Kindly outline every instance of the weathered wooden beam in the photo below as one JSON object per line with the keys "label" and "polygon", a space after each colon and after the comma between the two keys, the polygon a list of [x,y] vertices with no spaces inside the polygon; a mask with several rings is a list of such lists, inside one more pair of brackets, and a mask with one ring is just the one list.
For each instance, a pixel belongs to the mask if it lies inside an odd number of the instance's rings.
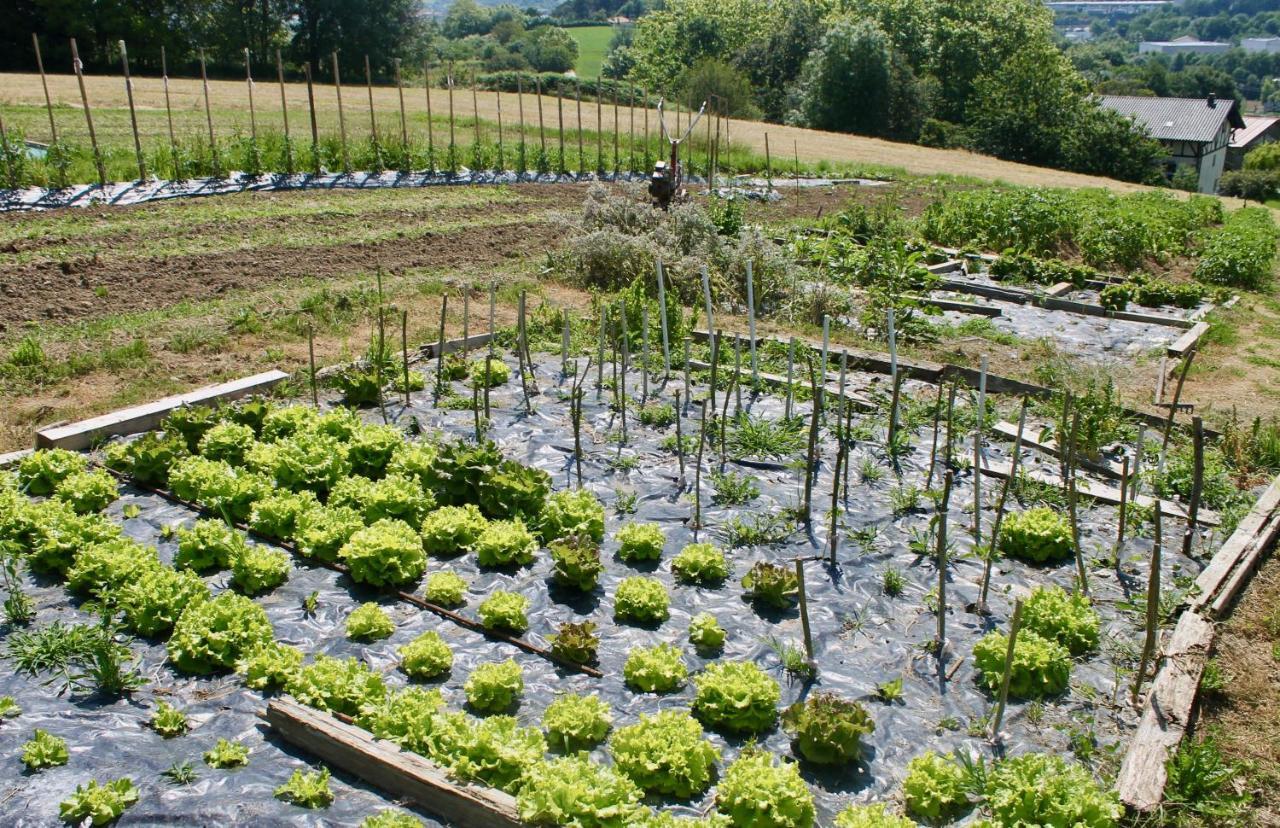
{"label": "weathered wooden beam", "polygon": [[1197,322],[1167,348],[1167,356],[1177,359],[1181,359],[1190,351],[1197,347],[1199,340],[1209,329],[1209,325],[1204,322]]}
{"label": "weathered wooden beam", "polygon": [[926,266],[926,269],[931,273],[939,275],[959,271],[963,269],[963,262],[957,259],[951,259],[941,263]]}
{"label": "weathered wooden beam", "polygon": [[1060,297],[1065,295],[1074,289],[1074,285],[1069,282],[1059,282],[1046,289],[1045,294],[1049,296]]}
{"label": "weathered wooden beam", "polygon": [[1047,291],[1043,294],[1013,288],[999,287],[960,280],[943,280],[939,286],[941,289],[973,294],[996,300],[1022,304],[1030,304],[1050,310],[1058,310],[1074,314],[1136,322],[1186,329],[1192,328],[1196,323],[1185,318],[1165,316],[1134,311],[1120,311],[1110,310],[1101,306],[1062,298]]}
{"label": "weathered wooden beam", "polygon": [[0,468],[6,468],[17,465],[23,458],[33,453],[34,449],[24,449],[16,451],[0,454]]}
{"label": "weathered wooden beam", "polygon": [[314,755],[326,763],[353,775],[399,799],[408,800],[463,828],[518,828],[522,826],[513,796],[495,789],[455,782],[440,768],[421,756],[403,750],[391,742],[378,740],[365,730],[342,722],[333,716],[302,705],[288,698],[277,698],[269,701],[263,717],[287,742]]}
{"label": "weathered wooden beam", "polygon": [[87,449],[102,439],[111,436],[138,433],[156,428],[169,413],[182,406],[199,405],[215,405],[253,394],[264,393],[289,376],[283,371],[273,370],[249,377],[203,388],[63,426],[44,429],[36,433],[36,448],[58,447],[73,450]]}
{"label": "weathered wooden beam", "polygon": [[1271,523],[1280,511],[1280,476],[1278,476],[1237,526],[1235,531],[1222,545],[1195,582],[1195,596],[1190,604],[1193,610],[1203,610],[1207,608],[1217,616],[1227,608],[1261,554],[1275,540],[1276,524]]}
{"label": "weathered wooden beam", "polygon": [[981,296],[991,299],[1019,304],[1033,304],[1037,297],[1034,293],[1024,290],[990,285],[962,280],[944,280],[938,285],[939,289]]}
{"label": "weathered wooden beam", "polygon": [[1166,761],[1179,745],[1186,731],[1200,680],[1214,637],[1213,625],[1191,610],[1183,613],[1163,653],[1163,658],[1144,705],[1141,721],[1123,760],[1117,780],[1116,789],[1122,802],[1138,811],[1150,811],[1160,806],[1166,782]]}
{"label": "weathered wooden beam", "polygon": [[952,311],[988,317],[998,317],[1003,315],[999,307],[957,301],[927,296],[913,297],[923,304],[929,305],[945,311]]}
{"label": "weathered wooden beam", "polygon": [[[488,332],[450,340],[446,340],[443,344],[442,351],[446,354],[462,350],[474,349],[488,344],[493,335]],[[438,342],[433,342],[424,345],[419,348],[414,356],[410,357],[411,362],[427,359],[432,359],[437,356]]]}

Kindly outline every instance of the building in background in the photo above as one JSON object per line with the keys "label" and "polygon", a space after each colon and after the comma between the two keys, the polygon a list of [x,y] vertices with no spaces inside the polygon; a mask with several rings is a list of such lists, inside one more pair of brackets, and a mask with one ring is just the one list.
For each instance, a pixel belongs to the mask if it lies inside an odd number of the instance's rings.
{"label": "building in background", "polygon": [[1227,151],[1234,130],[1246,128],[1234,99],[1219,99],[1211,95],[1206,98],[1195,99],[1123,96],[1102,96],[1102,105],[1131,118],[1166,148],[1165,173],[1170,179],[1179,166],[1191,166],[1196,170],[1198,178],[1198,192],[1212,194],[1216,192],[1220,176],[1226,168]]}
{"label": "building in background", "polygon": [[1250,37],[1241,39],[1241,47],[1245,52],[1256,53],[1264,53],[1273,54],[1280,53],[1280,37]]}
{"label": "building in background", "polygon": [[1183,36],[1170,41],[1143,41],[1139,43],[1139,54],[1163,54],[1167,55],[1188,54],[1217,54],[1226,52],[1231,48],[1231,44],[1211,41],[1203,41],[1191,36]]}
{"label": "building in background", "polygon": [[1271,116],[1265,117],[1243,116],[1244,129],[1235,129],[1227,150],[1226,169],[1231,170],[1241,169],[1244,155],[1251,150],[1264,144],[1280,140],[1280,117]]}

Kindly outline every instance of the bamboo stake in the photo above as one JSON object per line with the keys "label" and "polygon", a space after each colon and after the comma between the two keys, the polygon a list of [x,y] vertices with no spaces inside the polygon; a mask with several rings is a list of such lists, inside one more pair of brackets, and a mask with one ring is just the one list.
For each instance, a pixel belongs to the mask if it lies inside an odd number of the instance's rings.
{"label": "bamboo stake", "polygon": [[635,172],[635,84],[631,83],[628,109],[629,111],[629,145],[628,168],[629,172]]}
{"label": "bamboo stake", "polygon": [[734,368],[733,383],[735,391],[735,416],[741,412],[742,405],[740,385],[739,379],[741,375],[742,368],[741,349],[741,337],[735,333],[734,338]]}
{"label": "bamboo stake", "polygon": [[438,405],[444,391],[444,353],[446,322],[449,295],[445,293],[442,297],[442,302],[439,321],[438,336],[436,352],[436,378],[434,398],[434,403]]}
{"label": "bamboo stake", "polygon": [[495,311],[496,307],[496,283],[491,281],[489,291],[489,308],[488,327],[489,335],[484,377],[484,411],[487,425],[491,416],[490,403],[490,387],[489,374],[491,361],[495,359],[496,323]]}
{"label": "bamboo stake", "polygon": [[668,313],[665,288],[665,280],[662,261],[659,257],[656,261],[656,268],[658,291],[658,299],[660,307],[660,320],[663,354],[663,366],[664,370],[663,379],[664,385],[669,378],[670,368]]}
{"label": "bamboo stake", "polygon": [[806,459],[803,505],[803,521],[807,526],[811,521],[812,495],[816,457],[816,451],[820,419],[822,414],[824,384],[818,382],[818,373],[815,369],[810,358],[809,363],[811,384],[813,393],[813,407],[810,426]]}
{"label": "bamboo stake", "polygon": [[316,176],[320,176],[321,168],[320,150],[318,139],[318,126],[315,103],[312,73],[310,61],[303,64],[306,82],[309,108],[312,143],[312,149],[313,171]]}
{"label": "bamboo stake", "polygon": [[683,443],[682,424],[681,392],[678,388],[674,393],[675,399],[675,408],[676,414],[675,418],[676,436],[677,436],[676,445],[680,474],[680,485],[683,486],[685,478],[685,464]]}
{"label": "bamboo stake", "polygon": [[954,423],[954,404],[957,391],[958,380],[953,380],[949,391],[946,421],[946,438],[944,454],[944,469],[950,469],[953,464],[953,457],[954,437],[953,433]]}
{"label": "bamboo stake", "polygon": [[336,50],[331,53],[331,58],[339,119],[341,155],[344,175],[351,173],[345,126],[345,118],[342,100],[338,54]]}
{"label": "bamboo stake", "polygon": [[1197,524],[1197,519],[1202,497],[1204,469],[1204,435],[1203,422],[1201,416],[1195,416],[1192,421],[1193,427],[1193,478],[1187,512],[1187,526],[1183,539],[1182,553],[1186,557],[1190,557]]}
{"label": "bamboo stake", "polygon": [[642,86],[641,93],[643,111],[644,147],[644,168],[640,171],[647,172],[650,148],[649,106],[649,101],[646,88]]}
{"label": "bamboo stake", "polygon": [[939,438],[939,432],[942,404],[943,383],[939,381],[937,388],[937,395],[934,408],[932,444],[925,488],[926,492],[931,489],[933,476],[935,471]]}
{"label": "bamboo stake", "polygon": [[999,733],[1007,703],[1015,652],[1016,640],[1020,629],[1023,609],[1023,599],[1016,599],[1007,643],[1005,663],[995,712],[993,716],[991,735],[992,740],[999,739]]}
{"label": "bamboo stake", "polygon": [[314,326],[308,322],[308,335],[310,378],[310,386],[314,408],[319,408],[316,364],[314,344]]}
{"label": "bamboo stake", "polygon": [[999,537],[1008,495],[1017,476],[1028,407],[1028,400],[1025,396],[1022,401],[1016,435],[1010,460],[1010,472],[1004,481],[997,503],[990,546],[984,556],[984,568],[979,603],[979,608],[985,608],[988,594],[993,563],[998,550]]}
{"label": "bamboo stake", "polygon": [[295,172],[295,168],[288,116],[288,110],[284,78],[282,57],[280,49],[276,49],[276,65],[282,112],[285,146],[284,145],[286,173],[291,175]]}
{"label": "bamboo stake", "polygon": [[542,96],[540,75],[535,75],[537,108],[538,108],[539,134],[541,156],[545,162],[546,156],[546,150],[545,131]]}
{"label": "bamboo stake", "polygon": [[746,263],[746,282],[748,309],[748,323],[750,343],[750,357],[753,389],[759,386],[756,319],[753,278],[753,262],[749,258]]}
{"label": "bamboo stake", "polygon": [[[104,160],[99,148],[93,123],[91,111],[83,76],[83,65],[79,57],[76,39],[71,37],[70,42],[74,70],[76,74],[95,161],[101,186],[106,186],[106,174]],[[212,136],[212,123],[210,119],[210,133]],[[203,73],[203,52],[201,61]],[[206,107],[207,105],[207,90],[206,92]]]}
{"label": "bamboo stake", "polygon": [[364,54],[364,64],[370,120],[371,138],[374,152],[375,166],[381,167],[382,156],[374,106],[371,71],[369,56]]}
{"label": "bamboo stake", "polygon": [[428,117],[427,121],[428,141],[428,164],[430,172],[435,173],[436,167],[434,144],[433,113],[430,89],[430,72],[428,63],[425,59],[423,63],[424,75],[424,92]]}
{"label": "bamboo stake", "polygon": [[[139,174],[139,181],[146,181],[147,175],[144,157],[141,145],[128,60],[126,42],[122,39],[118,41],[119,45],[127,99],[135,147],[136,158]],[[252,111],[252,98],[251,100],[251,113]]]}
{"label": "bamboo stake", "polygon": [[[814,654],[805,584],[804,562],[801,558],[797,557],[794,562],[797,580],[799,604],[804,645],[808,661],[813,662]],[[834,561],[834,545],[832,553]]]}
{"label": "bamboo stake", "polygon": [[936,548],[936,556],[939,576],[938,589],[937,632],[938,660],[942,662],[946,644],[947,576],[948,559],[947,548],[947,528],[949,508],[949,501],[953,484],[954,472],[949,469],[944,477],[944,484],[942,500],[938,512],[938,528]]}
{"label": "bamboo stake", "polygon": [[1121,557],[1127,526],[1127,510],[1129,495],[1129,479],[1130,465],[1129,458],[1127,454],[1122,460],[1119,512],[1117,535],[1115,550],[1117,570],[1121,563]]}
{"label": "bamboo stake", "polygon": [[1153,510],[1153,542],[1148,581],[1145,633],[1139,668],[1132,692],[1132,701],[1136,704],[1150,662],[1155,652],[1158,635],[1159,610],[1161,583],[1162,533],[1162,522],[1161,511],[1158,507]]}
{"label": "bamboo stake", "polygon": [[793,376],[796,345],[796,337],[791,337],[789,341],[787,363],[786,384],[784,414],[784,418],[789,420],[792,416],[794,397],[794,381]]}
{"label": "bamboo stake", "polygon": [[717,388],[717,380],[719,357],[720,336],[718,332],[711,334],[710,355],[711,359],[708,396],[712,406],[712,412],[714,415],[715,407],[715,396]]}
{"label": "bamboo stake", "polygon": [[407,170],[409,159],[407,132],[407,121],[405,108],[404,93],[401,71],[401,59],[397,57],[394,61],[394,78],[397,89],[399,106],[402,144],[402,158]]}
{"label": "bamboo stake", "polygon": [[494,167],[496,172],[502,172],[505,168],[503,126],[501,100],[501,92],[500,88],[495,87],[495,96],[497,116],[497,159]]}
{"label": "bamboo stake", "polygon": [[568,355],[570,344],[570,322],[568,310],[563,310],[562,315],[561,360],[561,372],[562,376],[567,376]]}
{"label": "bamboo stake", "polygon": [[[42,54],[37,34],[32,32],[32,40],[38,69],[41,79],[42,87],[46,104],[46,109],[50,126],[51,144],[58,144],[58,134],[50,95],[45,70],[43,65]],[[164,62],[163,51],[164,47],[162,45],[162,63]]]}
{"label": "bamboo stake", "polygon": [[900,373],[894,375],[892,381],[891,400],[888,425],[887,448],[891,455],[896,458],[896,448],[898,437],[897,425],[898,421],[897,413],[900,403],[902,376]]}
{"label": "bamboo stake", "polygon": [[410,376],[407,337],[407,319],[408,313],[407,309],[402,309],[401,316],[402,352],[403,380],[404,384],[405,404],[406,411],[411,403],[409,374]]}
{"label": "bamboo stake", "polygon": [[695,467],[695,476],[694,495],[695,509],[692,528],[694,533],[694,542],[698,541],[698,533],[701,527],[701,477],[704,451],[706,440],[706,423],[707,401],[705,397],[701,402],[701,414],[697,456]]}
{"label": "bamboo stake", "polygon": [[256,153],[257,150],[256,110],[253,92],[254,86],[251,70],[251,55],[250,51],[246,46],[243,50],[245,62],[247,98],[249,105],[251,128],[251,145]]}
{"label": "bamboo stake", "polygon": [[980,360],[980,376],[973,449],[974,457],[973,489],[974,503],[974,548],[981,548],[981,516],[982,504],[981,493],[982,443],[985,417],[986,397],[986,385],[988,361],[985,355]]}
{"label": "bamboo stake", "polygon": [[1146,433],[1146,427],[1140,427],[1137,441],[1134,452],[1134,461],[1131,476],[1131,498],[1136,499],[1139,490],[1141,475],[1141,471]]}

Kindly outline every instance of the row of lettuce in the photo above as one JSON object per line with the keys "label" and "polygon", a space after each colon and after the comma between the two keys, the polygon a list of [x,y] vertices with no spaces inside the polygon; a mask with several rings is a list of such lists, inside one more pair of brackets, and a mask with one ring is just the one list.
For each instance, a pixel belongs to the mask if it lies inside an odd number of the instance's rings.
{"label": "row of lettuce", "polygon": [[[114,480],[76,454],[54,450],[32,454],[6,482],[0,506],[4,540],[20,545],[33,568],[64,576],[70,590],[115,602],[129,627],[142,636],[164,636],[173,667],[195,675],[237,669],[251,688],[284,690],[308,705],[357,717],[363,727],[438,761],[461,779],[483,782],[518,794],[523,819],[548,824],[667,824],[670,815],[650,814],[639,803],[644,792],[691,798],[708,790],[721,755],[702,729],[756,737],[777,727],[780,687],[752,662],[720,662],[695,677],[696,695],[690,712],[668,711],[616,732],[610,741],[611,767],[575,754],[545,762],[546,736],[506,715],[523,692],[523,670],[513,661],[479,665],[465,684],[468,704],[485,718],[445,710],[439,692],[414,686],[390,691],[381,675],[357,661],[318,656],[307,665],[302,652],[278,642],[262,607],[232,591],[213,596],[196,571],[230,567],[236,588],[251,594],[287,578],[288,560],[283,550],[250,544],[223,521],[205,520],[180,533],[173,567],[97,513],[115,497]],[[364,424],[353,413],[251,403],[223,410],[179,409],[160,432],[107,448],[108,464],[271,537],[292,540],[300,554],[323,561],[343,560],[355,580],[375,586],[404,586],[422,579],[427,553],[450,555],[474,551],[483,566],[531,563],[541,540],[595,560],[568,572],[581,588],[595,588],[604,513],[593,497],[577,491],[551,494],[545,474],[503,458],[492,444],[407,443],[397,428]],[[1015,655],[1011,693],[1030,699],[1065,690],[1073,657],[1097,648],[1098,620],[1086,599],[1053,588],[1036,590]],[[809,825],[814,819],[813,801],[796,764],[748,749],[724,770],[715,793],[719,812],[708,824]],[[782,715],[801,759],[815,763],[857,763],[862,754],[859,738],[875,726],[861,704],[819,692]],[[992,773],[981,790],[967,784],[951,803],[945,768],[960,767],[928,755],[913,762],[903,793],[907,810],[923,820],[980,800],[1000,825],[1015,817],[999,803],[1025,801],[1001,787],[1032,772]],[[1075,808],[1082,825],[1113,825],[1119,807],[1082,771],[1042,757],[1024,757],[999,767],[1037,766],[1036,783],[1062,787],[1044,807]],[[611,730],[608,707],[595,696],[566,696],[549,707],[543,724],[555,744],[567,752],[593,747]],[[1055,514],[1034,511],[1010,518],[1007,553],[1037,561],[1069,556],[1070,537]],[[623,673],[637,692],[670,692],[686,684],[687,669],[677,647],[662,645],[632,651]],[[452,666],[452,653],[437,633],[426,633],[401,648],[401,668],[412,678],[437,678]],[[666,617],[666,589],[655,579],[632,578],[619,586],[616,602],[636,608],[619,620],[660,621]],[[784,567],[755,566],[744,581],[752,593],[784,607],[796,593]],[[657,527],[637,524],[618,531],[624,561],[660,558],[665,540]],[[728,566],[720,549],[697,543],[678,555],[693,580],[723,581]],[[497,593],[480,608],[486,623],[521,632],[528,599],[513,593]],[[983,683],[994,688],[1004,670],[1005,639],[994,632],[974,648]],[[903,824],[903,819],[875,807],[842,812],[840,825]],[[711,616],[697,618],[690,639],[714,651],[725,635]],[[347,623],[353,636],[378,636],[387,624],[364,606]],[[436,598],[457,604],[466,587],[456,573],[440,572],[428,580],[439,579]],[[579,624],[571,637],[579,645],[594,638],[588,624]],[[84,498],[86,477],[101,481],[101,495]],[[22,495],[52,496],[35,503]]]}

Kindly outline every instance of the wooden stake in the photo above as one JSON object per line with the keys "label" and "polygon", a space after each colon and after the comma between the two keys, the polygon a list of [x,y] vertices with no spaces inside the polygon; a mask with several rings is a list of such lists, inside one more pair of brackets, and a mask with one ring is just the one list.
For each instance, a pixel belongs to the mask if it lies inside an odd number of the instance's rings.
{"label": "wooden stake", "polygon": [[1190,557],[1196,530],[1196,526],[1203,490],[1204,462],[1204,431],[1202,417],[1194,416],[1192,421],[1193,427],[1193,477],[1187,512],[1188,518],[1187,526],[1183,539],[1182,554],[1186,557]]}
{"label": "wooden stake", "polygon": [[438,344],[436,350],[436,359],[437,365],[434,401],[437,405],[444,391],[444,357],[448,300],[449,296],[446,292],[442,297],[438,334]]}
{"label": "wooden stake", "polygon": [[1132,692],[1132,701],[1136,704],[1150,662],[1155,652],[1158,637],[1159,611],[1161,580],[1162,536],[1162,518],[1160,509],[1153,509],[1153,546],[1151,555],[1147,593],[1146,624],[1144,642],[1139,667]]}
{"label": "wooden stake", "polygon": [[618,86],[614,82],[612,99],[613,107],[613,141],[614,159],[613,170],[615,179],[619,172],[620,162],[619,139],[619,115]]}
{"label": "wooden stake", "polygon": [[446,78],[447,80],[449,119],[448,171],[452,174],[456,172],[456,142],[454,96],[454,83],[453,66],[452,61],[448,67]]}
{"label": "wooden stake", "polygon": [[562,339],[561,343],[562,357],[562,376],[567,376],[568,355],[570,344],[570,322],[568,310],[562,311]]}
{"label": "wooden stake", "polygon": [[705,397],[701,402],[700,426],[697,457],[696,456],[694,495],[695,509],[692,528],[694,533],[694,542],[698,541],[698,533],[701,527],[701,477],[704,451],[706,440],[706,425],[707,401]]}
{"label": "wooden stake", "polygon": [[434,173],[436,169],[434,142],[433,114],[430,90],[430,72],[428,63],[424,60],[423,66],[424,72],[424,89],[428,118],[427,128],[428,134],[428,165],[430,172]]}
{"label": "wooden stake", "polygon": [[642,385],[641,406],[647,402],[648,394],[649,356],[649,329],[648,306],[645,302],[641,307],[642,345],[641,365]]}
{"label": "wooden stake", "polygon": [[665,287],[665,281],[662,262],[660,258],[656,261],[656,268],[658,291],[658,299],[660,307],[660,320],[663,354],[663,362],[664,372],[663,379],[664,385],[669,378],[670,370],[670,360],[668,314]]}
{"label": "wooden stake", "polygon": [[953,433],[954,423],[954,404],[957,391],[958,380],[953,380],[949,391],[946,421],[946,440],[944,454],[944,469],[950,469],[953,464],[953,455],[954,437]]}
{"label": "wooden stake", "polygon": [[528,170],[527,157],[527,150],[525,134],[525,122],[523,104],[523,96],[522,73],[517,71],[516,75],[517,85],[517,102],[520,142],[517,157],[516,169],[519,174],[523,175]]}
{"label": "wooden stake", "polygon": [[[1065,481],[1067,485],[1067,497],[1068,515],[1072,533],[1079,589],[1083,595],[1089,596],[1088,576],[1085,565],[1083,549],[1081,545],[1077,512],[1077,493],[1075,463],[1076,442],[1081,411],[1077,409],[1074,413],[1067,452]],[[1156,511],[1160,510],[1159,504],[1156,504]]]}
{"label": "wooden stake", "polygon": [[751,368],[753,389],[759,385],[759,377],[757,343],[756,318],[753,278],[753,262],[749,258],[746,263],[746,283],[748,310],[748,320]]}
{"label": "wooden stake", "polygon": [[471,89],[473,100],[474,140],[477,147],[481,146],[482,140],[481,124],[478,109],[477,82],[477,74],[473,68],[472,75]]}
{"label": "wooden stake", "polygon": [[147,177],[145,162],[140,140],[128,60],[126,43],[123,39],[118,41],[121,57],[127,100],[129,109],[139,175],[139,181],[144,181]]}
{"label": "wooden stake", "polygon": [[982,443],[985,417],[986,397],[986,385],[988,361],[985,355],[980,360],[980,373],[973,448],[974,456],[973,492],[974,500],[974,549],[981,548],[981,514],[982,506],[981,491]]}
{"label": "wooden stake", "polygon": [[608,326],[607,309],[602,298],[600,310],[600,318],[598,330],[597,355],[597,377],[596,382],[597,396],[598,401],[602,394],[603,384],[604,346],[606,335],[606,331]]}
{"label": "wooden stake", "polygon": [[497,116],[497,158],[494,166],[495,172],[502,172],[505,168],[503,126],[501,102],[501,91],[499,87],[495,87],[495,96]]}
{"label": "wooden stake", "polygon": [[620,390],[620,406],[622,441],[622,446],[627,443],[626,401],[627,376],[629,367],[629,322],[626,307],[626,301],[624,296],[620,301],[620,315],[621,327],[620,332],[622,361],[619,392]]}
{"label": "wooden stake", "polygon": [[1028,407],[1028,400],[1025,396],[1022,401],[1017,430],[1010,462],[1010,474],[1005,479],[997,503],[990,546],[984,556],[984,568],[979,603],[979,608],[985,608],[986,605],[994,559],[998,552],[999,537],[1008,495],[1017,476]]}
{"label": "wooden stake", "polygon": [[945,475],[942,500],[938,512],[938,525],[936,551],[938,571],[937,650],[938,660],[942,662],[946,644],[947,576],[948,559],[947,548],[947,528],[950,496],[953,483],[954,471],[948,470]]}
{"label": "wooden stake", "polygon": [[1163,435],[1161,453],[1167,450],[1170,439],[1184,384],[1196,352],[1195,349],[1187,352],[1182,364],[1173,399],[1169,407],[1169,412]]}
{"label": "wooden stake", "polygon": [[1007,702],[1018,633],[1020,629],[1023,609],[1023,599],[1017,599],[1015,603],[1007,645],[1005,663],[997,703],[992,722],[991,736],[993,740],[998,738]]}
{"label": "wooden stake", "polygon": [[685,476],[685,465],[683,445],[682,423],[681,392],[678,388],[674,393],[675,399],[675,409],[676,413],[675,422],[677,440],[676,444],[680,474],[680,483],[683,487]]}
{"label": "wooden stake", "polygon": [[253,92],[254,87],[251,70],[251,55],[250,51],[247,47],[243,49],[245,64],[247,97],[249,106],[251,125],[251,143],[255,151],[257,147],[256,112]]}
{"label": "wooden stake", "polygon": [[[50,128],[51,144],[58,144],[58,134],[50,95],[42,59],[42,55],[38,36],[33,31],[32,39],[37,65],[41,80]],[[162,45],[162,64],[164,59]]]}
{"label": "wooden stake", "polygon": [[741,376],[742,369],[741,348],[741,337],[735,333],[734,338],[734,366],[733,383],[735,391],[735,416],[741,412],[742,405],[740,384],[739,380]]}
{"label": "wooden stake", "polygon": [[1118,528],[1115,550],[1117,570],[1121,563],[1122,550],[1125,538],[1127,519],[1127,512],[1129,489],[1129,473],[1130,467],[1129,458],[1127,454],[1122,460]]}
{"label": "wooden stake", "polygon": [[[812,662],[814,658],[814,653],[808,609],[805,582],[804,563],[802,559],[797,557],[794,562],[797,580],[799,604],[802,628],[803,638],[807,659]],[[833,544],[832,557],[834,562],[834,546]]]}
{"label": "wooden stake", "polygon": [[[99,177],[99,182],[101,186],[106,186],[106,173],[104,161],[97,142],[91,111],[83,76],[83,66],[78,54],[76,39],[71,37],[70,44],[74,70],[76,74],[95,161]],[[203,54],[201,59],[203,72]],[[210,131],[212,127],[210,120]]]}
{"label": "wooden stake", "polygon": [[1146,427],[1139,427],[1139,433],[1134,452],[1134,461],[1131,476],[1131,492],[1130,497],[1136,500],[1140,485],[1142,463],[1146,433]]}
{"label": "wooden stake", "polygon": [[331,58],[339,119],[341,155],[344,175],[351,173],[345,126],[345,118],[342,100],[339,64],[337,50],[331,53]]}
{"label": "wooden stake", "polygon": [[200,58],[201,75],[209,141],[214,177],[220,178],[222,174],[220,156],[216,141],[211,113],[205,57],[204,50],[200,49]]}
{"label": "wooden stake", "polygon": [[887,448],[892,456],[896,458],[896,447],[898,436],[898,418],[897,413],[899,408],[902,382],[902,373],[897,373],[892,378],[891,402],[889,415]]}
{"label": "wooden stake", "polygon": [[319,409],[316,365],[314,345],[314,326],[309,322],[308,328],[309,363],[310,369],[310,385],[313,401],[313,406]]}
{"label": "wooden stake", "polygon": [[771,193],[773,189],[772,181],[771,162],[771,154],[768,133],[766,132],[764,137],[765,139],[766,166],[766,175],[767,191]]}
{"label": "wooden stake", "polygon": [[464,361],[469,359],[470,348],[469,339],[469,301],[470,285],[464,287],[463,294],[463,357]]}
{"label": "wooden stake", "polygon": [[703,264],[701,272],[703,293],[705,306],[707,331],[709,333],[715,329],[713,318],[712,302],[708,268]]}
{"label": "wooden stake", "polygon": [[558,136],[558,156],[557,173],[562,174],[567,173],[567,167],[565,158],[564,139],[564,130],[563,97],[557,90],[556,98],[557,102]]}
{"label": "wooden stake", "polygon": [[535,75],[537,108],[538,110],[539,134],[541,157],[545,163],[546,157],[546,151],[545,130],[540,75]]}
{"label": "wooden stake", "polygon": [[818,373],[814,368],[810,359],[809,363],[811,384],[813,395],[813,404],[806,457],[805,477],[803,503],[803,521],[807,526],[811,521],[812,494],[815,471],[817,440],[822,412],[824,384],[818,381]]}
{"label": "wooden stake", "polygon": [[[840,484],[844,450],[843,452],[844,440],[842,433],[841,417],[837,416],[837,426],[836,430],[837,442],[837,447],[833,478],[829,535],[829,559],[832,566],[837,565],[838,527]],[[841,396],[840,403],[845,402]]]}
{"label": "wooden stake", "polygon": [[496,283],[491,282],[489,290],[489,309],[488,328],[489,334],[487,355],[485,359],[484,386],[484,412],[487,426],[490,418],[490,392],[489,371],[490,363],[495,357],[496,327],[495,323],[496,293]]}
{"label": "wooden stake", "polygon": [[303,64],[307,88],[312,143],[313,171],[316,176],[320,176],[321,168],[320,150],[318,140],[318,126],[314,94],[311,64],[308,62]]}
{"label": "wooden stake", "polygon": [[374,106],[372,84],[371,68],[368,54],[364,54],[364,64],[370,120],[371,138],[375,155],[375,165],[381,166],[381,151]]}
{"label": "wooden stake", "polygon": [[603,121],[602,108],[603,90],[598,75],[596,83],[597,113],[597,142],[596,173],[603,174],[605,170],[602,139],[603,133]]}
{"label": "wooden stake", "polygon": [[295,169],[288,117],[288,110],[284,78],[282,57],[280,49],[276,49],[276,64],[282,112],[285,146],[284,145],[286,173],[292,175]]}
{"label": "wooden stake", "polygon": [[711,334],[710,351],[711,362],[710,369],[708,397],[711,403],[713,415],[714,414],[717,385],[717,380],[719,357],[720,336],[718,332]]}
{"label": "wooden stake", "polygon": [[690,372],[690,338],[687,336],[683,338],[683,361],[684,387],[686,390],[686,402],[691,401],[693,393]]}
{"label": "wooden stake", "polygon": [[0,116],[0,154],[4,159],[8,181],[10,188],[16,189],[20,184],[17,173],[14,166],[13,155],[17,148],[11,150],[8,141],[7,133],[4,127],[3,118]]}
{"label": "wooden stake", "polygon": [[577,124],[578,156],[579,156],[577,173],[580,177],[585,171],[585,163],[582,108],[581,89],[581,79],[575,79],[575,91],[577,114]]}
{"label": "wooden stake", "polygon": [[[532,414],[531,402],[528,385],[528,375],[525,370],[525,355],[527,351],[526,336],[526,313],[527,293],[523,288],[519,295],[518,318],[518,339],[517,346],[519,350],[519,360],[522,390],[525,404],[526,414]],[[530,373],[533,367],[530,365]]]}
{"label": "wooden stake", "polygon": [[937,388],[937,397],[934,408],[932,444],[925,487],[926,491],[931,489],[933,477],[936,465],[938,444],[940,433],[940,424],[942,405],[943,382],[939,381]]}
{"label": "wooden stake", "polygon": [[394,61],[394,77],[397,89],[400,113],[400,118],[402,145],[402,162],[406,170],[410,167],[407,133],[407,121],[405,108],[404,93],[401,71],[401,59],[397,57]]}
{"label": "wooden stake", "polygon": [[629,112],[629,145],[628,168],[629,172],[635,172],[635,85],[631,82],[628,108]]}

